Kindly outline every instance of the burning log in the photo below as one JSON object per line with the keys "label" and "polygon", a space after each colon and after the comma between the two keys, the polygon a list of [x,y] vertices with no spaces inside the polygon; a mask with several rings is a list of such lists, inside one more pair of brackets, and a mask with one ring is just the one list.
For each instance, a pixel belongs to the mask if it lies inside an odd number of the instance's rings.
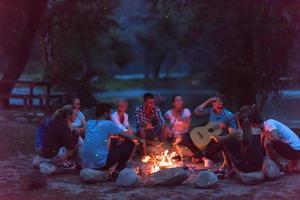
{"label": "burning log", "polygon": [[149,177],[148,182],[147,184],[151,186],[172,186],[181,184],[181,183],[187,179],[188,179],[189,175],[187,171],[180,167],[175,167],[177,168],[172,168],[160,170]]}
{"label": "burning log", "polygon": [[[152,154],[151,154],[147,156],[142,159],[142,162],[147,164],[148,169],[150,168],[149,172],[144,172],[147,174],[152,174],[159,171],[161,169],[173,168],[177,167],[182,166],[182,162],[179,162],[173,159],[176,155],[177,157],[177,153],[173,151],[174,152],[170,152],[167,150],[166,150],[160,154],[156,156]],[[144,168],[146,168],[145,166]]]}

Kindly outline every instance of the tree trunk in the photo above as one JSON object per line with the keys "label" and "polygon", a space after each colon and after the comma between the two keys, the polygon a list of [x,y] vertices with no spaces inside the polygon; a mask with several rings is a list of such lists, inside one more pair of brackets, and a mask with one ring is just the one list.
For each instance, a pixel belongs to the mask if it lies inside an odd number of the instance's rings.
{"label": "tree trunk", "polygon": [[157,79],[159,79],[160,71],[164,60],[166,56],[166,53],[164,52],[160,54],[157,59],[155,63],[154,61],[154,68],[153,77]]}
{"label": "tree trunk", "polygon": [[[18,4],[15,9],[19,12],[22,12],[24,23],[23,32],[19,42],[17,42],[15,49],[15,54],[13,55],[8,68],[4,71],[2,79],[5,80],[17,81],[19,78],[25,67],[30,55],[34,40],[35,34],[39,26],[43,13],[46,8],[47,2],[44,0],[29,0],[24,3],[16,3],[12,1],[12,3]],[[0,85],[0,93],[5,94],[9,94],[15,86],[13,85]],[[4,105],[8,105],[8,99],[4,102]]]}

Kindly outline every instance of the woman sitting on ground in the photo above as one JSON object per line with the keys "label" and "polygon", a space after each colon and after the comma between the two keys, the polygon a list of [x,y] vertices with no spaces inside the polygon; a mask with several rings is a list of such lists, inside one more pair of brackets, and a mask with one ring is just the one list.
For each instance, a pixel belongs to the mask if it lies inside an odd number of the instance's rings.
{"label": "woman sitting on ground", "polygon": [[74,97],[72,104],[74,108],[76,113],[76,117],[74,121],[71,124],[72,129],[80,136],[83,138],[84,138],[85,131],[86,121],[84,114],[81,111],[81,104],[80,99],[76,97],[75,99]]}
{"label": "woman sitting on ground", "polygon": [[191,111],[187,108],[184,107],[184,102],[182,96],[178,95],[174,95],[171,100],[173,108],[165,113],[165,116],[169,123],[169,127],[171,134],[173,142],[172,143],[173,146],[177,152],[180,152],[179,146],[184,146],[188,148],[192,153],[197,153],[197,155],[193,156],[193,161],[195,162],[199,162],[199,160],[204,160],[202,161],[208,160],[209,165],[212,165],[212,162],[203,155],[198,155],[200,154],[199,150],[193,143],[190,137],[189,132],[191,124]]}
{"label": "woman sitting on ground", "polygon": [[[144,142],[144,141],[134,135],[128,134],[118,127],[115,123],[111,121],[111,105],[106,103],[102,103],[96,106],[96,119],[89,120],[87,123],[86,130],[85,141],[83,147],[81,151],[81,158],[83,166],[89,168],[97,170],[107,170],[117,164],[116,168],[112,175],[113,179],[117,178],[118,174],[122,170],[126,167],[128,161],[133,153],[135,145],[133,141]],[[126,139],[123,143],[115,145],[111,148],[109,148],[110,137],[115,135],[120,136]]]}
{"label": "woman sitting on ground", "polygon": [[265,156],[260,140],[260,130],[253,125],[262,121],[259,115],[255,106],[245,106],[240,109],[240,113],[238,121],[239,129],[233,132],[228,135],[222,137],[216,136],[211,136],[217,143],[222,144],[222,150],[227,169],[229,173],[233,170],[246,173],[258,171],[261,171],[263,162]]}
{"label": "woman sitting on ground", "polygon": [[78,145],[78,136],[73,134],[70,127],[76,116],[76,112],[72,106],[64,106],[63,108],[56,111],[53,115],[53,119],[50,124],[43,141],[43,145],[41,151],[41,156],[40,154],[42,160],[46,160],[54,164],[59,165],[65,161],[76,152]]}

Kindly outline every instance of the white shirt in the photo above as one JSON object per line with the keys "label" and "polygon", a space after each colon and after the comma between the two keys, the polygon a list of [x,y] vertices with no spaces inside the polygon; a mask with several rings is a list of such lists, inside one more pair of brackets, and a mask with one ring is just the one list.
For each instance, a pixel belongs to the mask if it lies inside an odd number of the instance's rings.
{"label": "white shirt", "polygon": [[84,114],[80,111],[79,110],[76,114],[76,119],[72,122],[71,126],[72,124],[72,128],[80,128],[84,126],[83,122],[85,119],[85,118]]}
{"label": "white shirt", "polygon": [[128,131],[129,125],[129,117],[127,113],[124,113],[124,121],[125,122],[121,123],[120,118],[118,114],[118,112],[115,112],[111,114],[111,120],[120,128],[124,131]]}
{"label": "white shirt", "polygon": [[[171,131],[174,135],[175,137],[187,133],[189,131],[188,128],[184,127],[184,122],[182,120],[176,119],[177,118],[173,115],[172,110],[170,110],[166,112],[165,115],[166,118],[169,119],[171,126]],[[189,109],[185,108],[182,113],[182,114],[181,118],[183,119],[187,118],[191,116],[191,111]]]}
{"label": "white shirt", "polygon": [[269,132],[273,131],[271,130],[276,130],[278,133],[281,139],[281,142],[285,143],[292,147],[292,148],[296,150],[300,150],[300,140],[296,133],[295,134],[292,130],[282,123],[273,119],[269,119],[264,122],[264,129]]}

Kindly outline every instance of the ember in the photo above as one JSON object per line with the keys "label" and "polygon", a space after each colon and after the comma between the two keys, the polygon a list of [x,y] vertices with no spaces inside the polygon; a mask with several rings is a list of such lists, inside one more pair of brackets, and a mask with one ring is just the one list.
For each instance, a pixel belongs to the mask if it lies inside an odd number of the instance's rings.
{"label": "ember", "polygon": [[179,162],[173,159],[174,157],[178,155],[175,151],[169,152],[169,150],[165,150],[165,151],[160,154],[161,155],[156,155],[156,156],[152,154],[147,156],[144,158],[142,160],[143,163],[148,163],[146,164],[151,165],[150,170],[150,174],[157,172],[161,169],[172,168],[174,168],[182,165],[182,163],[181,161]]}

